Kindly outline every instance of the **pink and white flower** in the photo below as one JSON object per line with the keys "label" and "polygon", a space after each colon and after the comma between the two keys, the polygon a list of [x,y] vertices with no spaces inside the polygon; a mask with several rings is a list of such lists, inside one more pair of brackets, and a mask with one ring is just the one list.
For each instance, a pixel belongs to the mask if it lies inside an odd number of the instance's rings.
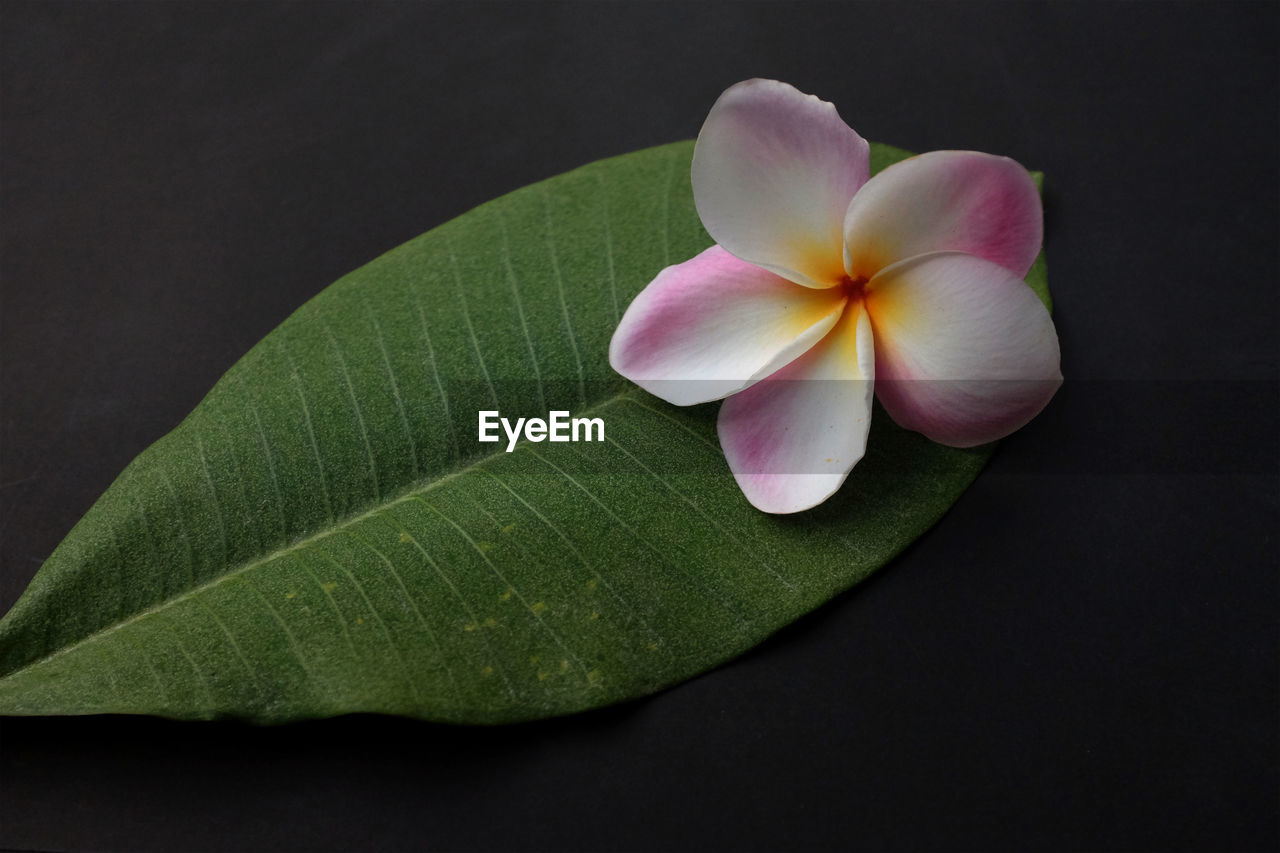
{"label": "pink and white flower", "polygon": [[997,440],[1024,425],[1044,407],[1061,383],[1057,334],[1047,310],[1023,279],[1041,248],[1043,224],[1039,195],[1027,170],[1008,158],[967,151],[935,151],[894,164],[869,180],[869,144],[842,121],[833,105],[778,81],[750,80],[731,87],[716,101],[697,139],[691,170],[694,199],[703,224],[718,245],[660,272],[629,306],[610,344],[610,364],[622,375],[672,404],[689,405],[725,398],[718,417],[719,440],[740,487],[753,505],[770,513],[789,513],[811,508],[834,494],[864,453],[875,393],[896,423],[946,445],[966,447]]}

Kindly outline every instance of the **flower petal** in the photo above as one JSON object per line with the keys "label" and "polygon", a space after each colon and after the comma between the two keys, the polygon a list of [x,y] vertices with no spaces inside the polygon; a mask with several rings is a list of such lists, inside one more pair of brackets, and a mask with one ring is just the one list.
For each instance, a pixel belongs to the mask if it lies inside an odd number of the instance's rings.
{"label": "flower petal", "polygon": [[656,395],[676,405],[688,405],[723,398],[778,370],[818,342],[837,322],[845,300],[840,290],[821,291],[799,286],[768,271],[739,260],[720,247],[711,247],[687,262],[665,268],[629,305],[610,343],[610,364],[617,372]]}
{"label": "flower petal", "polygon": [[850,305],[835,328],[818,344],[783,369],[726,400],[721,406],[717,425],[720,442],[735,478],[749,501],[759,509],[773,513],[791,513],[814,507],[834,493],[864,454],[871,413],[875,354],[868,315],[860,304]]}
{"label": "flower petal", "polygon": [[1032,290],[1012,272],[985,259],[963,253],[935,253],[894,264],[868,283],[866,302],[875,334],[876,392],[890,416],[901,426],[920,432],[936,442],[964,448],[996,440],[1023,426],[1044,407],[1062,382],[1058,339],[1049,313]]}
{"label": "flower petal", "polygon": [[851,199],[869,175],[869,144],[841,120],[833,105],[778,81],[755,79],[736,84],[723,93],[712,108],[700,132],[693,157],[691,173],[694,198],[701,221],[715,241],[736,256],[808,287],[831,287],[844,278],[842,224]]}
{"label": "flower petal", "polygon": [[1009,158],[968,151],[935,151],[904,160],[887,168],[868,181],[851,202],[844,221],[847,269],[851,276],[868,278],[892,263],[930,252],[959,251],[983,257],[1024,277],[1040,250],[1043,233],[1042,203],[1029,172]]}

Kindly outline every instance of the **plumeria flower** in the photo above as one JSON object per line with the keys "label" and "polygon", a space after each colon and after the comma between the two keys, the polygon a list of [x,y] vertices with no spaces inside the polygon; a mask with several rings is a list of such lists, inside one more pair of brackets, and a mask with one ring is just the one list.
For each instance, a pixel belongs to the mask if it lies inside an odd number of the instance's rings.
{"label": "plumeria flower", "polygon": [[869,179],[869,143],[842,121],[833,105],[778,81],[750,80],[731,87],[716,101],[697,139],[691,172],[694,200],[702,223],[718,245],[660,272],[629,306],[610,344],[610,363],[619,373],[672,404],[689,405],[725,398],[718,415],[718,436],[734,476],[751,504],[770,513],[791,513],[816,506],[834,493],[864,454],[874,392],[895,422],[945,445],[968,447],[1002,438],[1025,424],[1045,406],[1061,383],[1057,334],[1046,308],[1023,280],[1039,251],[1043,230],[1040,198],[1028,172],[1011,159],[976,152],[938,151],[904,160]]}

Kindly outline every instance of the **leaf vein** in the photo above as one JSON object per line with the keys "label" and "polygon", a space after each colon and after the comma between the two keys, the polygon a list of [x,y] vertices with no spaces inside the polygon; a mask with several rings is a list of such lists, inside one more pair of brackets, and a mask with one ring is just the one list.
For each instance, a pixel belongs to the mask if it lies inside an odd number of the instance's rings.
{"label": "leaf vein", "polygon": [[194,584],[196,576],[195,565],[195,553],[188,532],[186,523],[182,516],[180,501],[165,465],[156,466],[161,474],[162,479],[172,501],[174,515],[178,522],[176,526],[183,541],[186,554],[186,562],[188,585]]}
{"label": "leaf vein", "polygon": [[440,395],[443,414],[443,419],[446,423],[453,448],[455,461],[460,462],[462,458],[461,448],[450,410],[449,400],[439,372],[438,365],[431,339],[426,317],[420,298],[415,291],[415,307],[419,317],[436,387]]}
{"label": "leaf vein", "polygon": [[363,586],[352,571],[323,549],[315,549],[344,574],[351,582],[377,624],[387,644],[402,670],[406,684],[410,687],[417,703],[421,704],[422,696],[415,672],[409,667],[398,645],[382,617],[380,611],[372,602]]}
{"label": "leaf vein", "polygon": [[542,410],[546,412],[547,406],[544,381],[536,354],[533,340],[527,322],[518,288],[517,281],[510,257],[510,238],[505,221],[499,213],[498,220],[500,225],[502,238],[502,256],[507,278],[510,286],[537,383]]}
{"label": "leaf vein", "polygon": [[143,662],[152,679],[156,685],[161,701],[164,705],[168,705],[170,701],[168,691],[161,677],[145,647],[139,642],[136,636],[130,635],[130,642],[134,649],[136,654]]}
{"label": "leaf vein", "polygon": [[172,613],[169,612],[168,630],[172,637],[175,644],[184,658],[188,661],[206,697],[208,710],[212,711],[215,706],[213,689],[208,677],[200,667],[181,640],[179,633],[173,624]]}
{"label": "leaf vein", "polygon": [[195,604],[204,611],[219,628],[226,638],[236,657],[245,669],[260,697],[265,697],[266,693],[262,686],[259,673],[245,654],[229,628],[216,613],[216,612],[203,601],[196,599]]}
{"label": "leaf vein", "polygon": [[[438,564],[419,541],[405,526],[397,525],[391,525],[387,518],[396,518],[389,508],[379,516],[385,515],[384,521],[395,529],[403,530],[410,542],[447,586],[466,612],[472,623],[478,622],[477,616],[455,585],[444,573]],[[500,658],[495,656],[494,661],[509,697],[514,701],[517,697],[505,668],[501,665]],[[492,645],[486,637],[483,641],[492,654]]]}
{"label": "leaf vein", "polygon": [[[332,595],[328,586],[316,574],[309,561],[303,558],[303,551],[299,550],[295,555],[296,561],[301,565],[325,598],[337,621],[348,647],[354,658],[358,659],[360,655],[348,628],[346,620]],[[313,554],[317,552],[323,557],[327,556],[322,550],[317,547],[310,550]]]}
{"label": "leaf vein", "polygon": [[468,544],[482,560],[496,577],[508,588],[561,649],[573,659],[582,672],[584,678],[588,678],[586,669],[578,657],[566,644],[559,634],[546,623],[528,600],[507,578],[465,530],[433,504],[420,497],[414,498],[434,512],[454,529]]}
{"label": "leaf vein", "polygon": [[[226,426],[222,422],[218,422],[217,427],[225,437],[228,454],[233,469],[234,479],[237,484],[237,489],[240,495],[242,507],[249,507],[251,503],[243,471],[235,454],[236,443]],[[266,547],[257,533],[257,529],[254,525],[256,548],[260,550]]]}
{"label": "leaf vein", "polygon": [[414,598],[409,591],[400,574],[391,561],[382,551],[353,531],[345,530],[347,534],[358,543],[375,554],[386,567],[388,571],[398,586],[405,600],[410,606],[419,622],[426,631],[432,643],[436,647],[441,665],[452,688],[456,689],[457,682],[448,662],[446,654],[437,636],[430,626]]}
{"label": "leaf vein", "polygon": [[661,560],[679,571],[705,593],[708,599],[713,601],[744,624],[748,624],[750,620],[727,601],[715,593],[701,581],[683,569],[651,544],[648,540],[611,510],[588,489],[566,472],[532,449],[527,447],[529,453],[557,472],[585,494],[611,517],[637,541],[655,553]]}
{"label": "leaf vein", "polygon": [[595,566],[588,562],[576,545],[554,524],[503,480],[488,469],[482,467],[477,469],[492,478],[518,501],[528,509],[546,526],[554,532],[576,557],[595,577],[623,608],[629,618],[634,617],[652,635],[652,630],[636,608],[620,595]]}
{"label": "leaf vein", "polygon": [[392,365],[381,325],[373,308],[362,290],[360,290],[360,299],[371,321],[376,342],[389,379],[400,422],[408,443],[415,479],[421,473],[415,440],[409,424],[406,407]]}
{"label": "leaf vein", "polygon": [[283,334],[278,343],[279,349],[285,356],[290,366],[290,379],[301,405],[304,417],[304,424],[320,479],[322,495],[330,524],[336,522],[327,475],[322,456],[320,452],[309,406],[296,362],[284,343]]}
{"label": "leaf vein", "polygon": [[321,319],[321,324],[325,332],[329,344],[337,358],[340,371],[349,395],[368,463],[368,468],[374,489],[375,498],[379,500],[383,497],[375,458],[367,427],[346,359],[337,340],[328,324]]}
{"label": "leaf vein", "polygon": [[609,282],[615,318],[615,325],[621,321],[621,315],[620,300],[617,288],[611,220],[611,213],[608,201],[607,187],[602,172],[597,170],[596,175],[600,187],[601,219],[605,241],[605,254],[609,276]]}
{"label": "leaf vein", "polygon": [[289,643],[293,655],[304,672],[309,678],[314,675],[303,654],[297,637],[277,609],[269,600],[259,587],[252,580],[252,574],[246,573],[243,577],[247,587],[254,593],[271,615],[275,622],[279,624]]}
{"label": "leaf vein", "polygon": [[446,239],[446,245],[449,256],[462,311],[469,338],[474,350],[477,361],[487,384],[495,408],[499,408],[499,399],[495,386],[491,377],[478,340],[471,317],[456,254],[451,242]]}
{"label": "leaf vein", "polygon": [[225,513],[218,495],[209,464],[202,434],[197,429],[196,434],[196,442],[204,478],[209,487],[219,531],[220,545],[223,554],[222,565],[228,563],[230,555]]}
{"label": "leaf vein", "polygon": [[671,266],[670,223],[671,190],[675,174],[675,165],[677,158],[677,149],[671,149],[671,154],[668,158],[667,174],[663,183],[662,214],[660,233],[662,237],[662,242],[664,257],[664,266]]}
{"label": "leaf vein", "polygon": [[284,502],[283,493],[277,471],[275,457],[275,449],[268,439],[262,419],[256,397],[248,384],[243,379],[240,373],[236,373],[238,387],[248,396],[248,407],[253,417],[258,435],[265,454],[269,476],[276,499],[276,511],[280,524],[280,542],[286,541],[287,536],[287,524],[284,512]]}
{"label": "leaf vein", "polygon": [[545,242],[557,284],[557,290],[561,309],[571,348],[575,358],[581,403],[586,405],[585,369],[576,332],[571,322],[564,286],[564,281],[554,241],[554,227],[550,200],[543,189],[541,195],[544,211],[546,234]]}
{"label": "leaf vein", "polygon": [[718,530],[741,551],[763,568],[785,587],[794,591],[795,587],[772,566],[760,560],[759,556],[748,547],[730,531],[710,516],[687,496],[672,486],[611,437],[606,436],[605,440],[612,444],[652,478],[693,509],[709,523]]}

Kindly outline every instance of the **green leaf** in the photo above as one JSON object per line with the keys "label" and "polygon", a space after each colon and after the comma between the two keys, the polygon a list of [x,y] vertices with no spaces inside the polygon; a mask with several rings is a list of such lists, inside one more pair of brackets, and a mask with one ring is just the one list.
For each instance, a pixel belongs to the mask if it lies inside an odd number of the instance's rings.
{"label": "green leaf", "polygon": [[[568,713],[648,694],[725,662],[867,576],[929,528],[976,476],[992,449],[952,450],[898,428],[877,408],[865,457],[833,500],[798,516],[769,516],[748,506],[727,469],[714,432],[716,405],[674,409],[615,376],[607,365],[607,345],[624,308],[662,266],[687,259],[710,244],[693,208],[688,177],[692,143],[683,142],[598,162],[487,203],[350,273],[306,304],[239,361],[181,424],[134,460],[52,554],[0,627],[0,714],[124,713],[277,722],[355,712],[379,712],[466,723],[497,723]],[[485,444],[476,441],[477,411],[532,418],[558,408],[605,421],[605,442]],[[872,146],[874,170],[909,155],[895,148]],[[1043,260],[1028,279],[1047,302]]]}

